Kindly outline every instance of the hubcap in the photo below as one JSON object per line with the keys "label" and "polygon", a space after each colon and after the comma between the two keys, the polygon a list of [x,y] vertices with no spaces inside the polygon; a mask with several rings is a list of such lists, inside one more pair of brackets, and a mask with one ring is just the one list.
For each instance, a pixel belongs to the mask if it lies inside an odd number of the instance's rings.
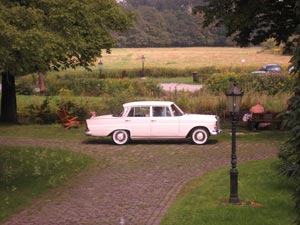
{"label": "hubcap", "polygon": [[123,133],[118,133],[117,135],[117,139],[120,141],[124,140],[125,136]]}
{"label": "hubcap", "polygon": [[196,139],[198,140],[202,140],[204,137],[203,133],[202,132],[198,132],[196,135]]}

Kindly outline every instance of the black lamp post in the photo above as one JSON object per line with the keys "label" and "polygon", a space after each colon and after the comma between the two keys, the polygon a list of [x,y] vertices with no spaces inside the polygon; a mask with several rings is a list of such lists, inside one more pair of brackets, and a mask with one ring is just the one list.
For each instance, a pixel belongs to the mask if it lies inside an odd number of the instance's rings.
{"label": "black lamp post", "polygon": [[234,81],[233,85],[230,90],[228,90],[225,94],[227,98],[228,108],[228,109],[231,114],[232,118],[232,146],[231,159],[231,163],[232,167],[230,171],[230,195],[229,202],[232,203],[239,203],[238,190],[238,172],[237,165],[236,144],[236,125],[238,121],[237,115],[238,115],[240,108],[241,101],[243,94],[243,93],[237,86],[235,82]]}
{"label": "black lamp post", "polygon": [[102,78],[102,76],[103,64],[101,60],[98,62],[99,76],[99,78]]}
{"label": "black lamp post", "polygon": [[145,75],[144,70],[145,56],[143,54],[141,58],[142,64],[141,78],[142,77],[146,76]]}

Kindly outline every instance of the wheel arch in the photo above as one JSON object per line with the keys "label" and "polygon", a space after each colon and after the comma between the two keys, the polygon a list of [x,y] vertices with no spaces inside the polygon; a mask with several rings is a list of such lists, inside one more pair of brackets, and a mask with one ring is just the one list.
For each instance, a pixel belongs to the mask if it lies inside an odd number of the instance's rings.
{"label": "wheel arch", "polygon": [[186,138],[191,137],[192,134],[194,130],[201,128],[201,129],[205,129],[207,132],[208,136],[210,136],[211,135],[208,128],[204,126],[196,126],[194,127],[190,130],[186,136]]}
{"label": "wheel arch", "polygon": [[126,129],[116,129],[112,131],[106,136],[112,136],[114,132],[118,130],[122,130],[126,131],[129,135],[129,137],[131,137],[131,133],[130,130]]}

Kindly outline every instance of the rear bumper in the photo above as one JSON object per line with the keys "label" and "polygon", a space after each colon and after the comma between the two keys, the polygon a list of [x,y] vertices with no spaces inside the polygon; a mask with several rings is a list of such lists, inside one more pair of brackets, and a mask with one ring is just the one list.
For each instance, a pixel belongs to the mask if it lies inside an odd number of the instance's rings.
{"label": "rear bumper", "polygon": [[85,132],[86,137],[87,136],[92,136],[91,132],[88,130]]}

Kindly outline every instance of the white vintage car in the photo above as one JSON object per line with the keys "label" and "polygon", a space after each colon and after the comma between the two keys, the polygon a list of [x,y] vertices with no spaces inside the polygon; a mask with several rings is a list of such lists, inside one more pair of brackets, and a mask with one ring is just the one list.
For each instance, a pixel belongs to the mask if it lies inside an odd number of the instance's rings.
{"label": "white vintage car", "polygon": [[218,115],[185,114],[174,102],[164,101],[139,101],[137,102],[131,102],[123,105],[124,111],[118,116],[109,115],[93,116],[86,120],[87,124],[87,128],[86,135],[91,136],[98,136],[100,137],[111,136],[114,143],[121,146],[131,140],[142,139],[146,140],[155,139],[174,139],[191,138],[194,144],[202,145],[206,143],[210,135],[218,135],[221,131]]}

